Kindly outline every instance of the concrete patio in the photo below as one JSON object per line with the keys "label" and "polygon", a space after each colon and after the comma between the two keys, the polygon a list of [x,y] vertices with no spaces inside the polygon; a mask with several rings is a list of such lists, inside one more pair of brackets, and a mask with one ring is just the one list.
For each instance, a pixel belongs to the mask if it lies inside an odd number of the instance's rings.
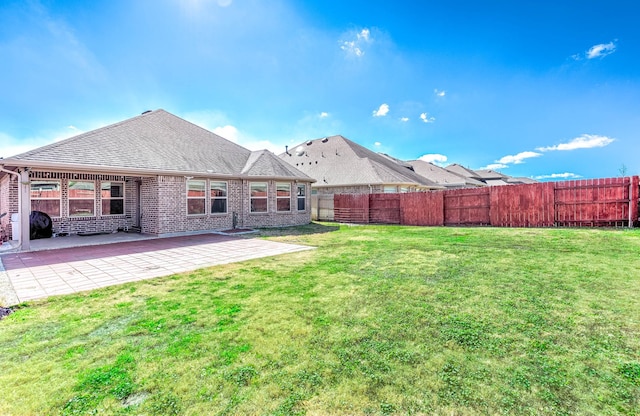
{"label": "concrete patio", "polygon": [[[202,234],[178,237],[160,238],[134,234],[85,237],[67,237],[48,240],[47,250],[0,254],[0,306],[11,306],[22,302],[46,298],[50,296],[80,292],[113,285],[142,280],[223,264],[313,249],[313,247],[281,243],[255,238],[243,238],[218,234]],[[121,242],[114,242],[114,237],[121,238]],[[80,239],[73,245],[73,238]]]}

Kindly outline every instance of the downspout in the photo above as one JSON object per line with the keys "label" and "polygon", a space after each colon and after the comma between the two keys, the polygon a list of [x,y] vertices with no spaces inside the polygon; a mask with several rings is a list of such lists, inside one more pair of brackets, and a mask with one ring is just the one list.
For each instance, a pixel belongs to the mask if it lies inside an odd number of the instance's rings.
{"label": "downspout", "polygon": [[26,169],[19,173],[4,168],[4,165],[0,165],[0,172],[4,172],[11,175],[15,175],[18,183],[18,212],[20,216],[20,226],[18,232],[18,243],[19,241],[18,250],[30,250],[29,220],[29,208],[25,209],[25,200],[22,185],[29,183],[28,170]]}

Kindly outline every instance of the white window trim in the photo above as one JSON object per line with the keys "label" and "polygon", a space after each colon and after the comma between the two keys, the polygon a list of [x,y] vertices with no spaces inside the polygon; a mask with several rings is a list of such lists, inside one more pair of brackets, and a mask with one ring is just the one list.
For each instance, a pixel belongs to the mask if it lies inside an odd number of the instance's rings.
{"label": "white window trim", "polygon": [[[209,215],[223,215],[228,214],[229,210],[229,197],[228,199],[229,191],[229,185],[227,181],[211,180],[210,179],[208,188],[209,190],[209,198],[210,202]],[[225,197],[214,196],[211,189],[214,183],[225,183]],[[213,199],[225,199],[226,203],[225,204],[225,212],[211,212],[213,208]]]}
{"label": "white window trim", "polygon": [[[67,182],[67,214],[69,218],[88,218],[97,217],[97,208],[96,203],[97,199],[96,194],[97,187],[96,186],[96,181],[86,180],[78,180],[74,179]],[[93,198],[72,198],[70,195],[70,182],[81,183],[93,183]],[[71,213],[71,201],[85,201],[87,200],[93,200],[93,213],[90,215],[80,215]]]}
{"label": "white window trim", "polygon": [[59,204],[59,216],[51,216],[51,218],[61,218],[62,216],[62,184],[60,180],[43,180],[37,179],[39,180],[34,180],[30,182],[34,183],[32,182],[43,183],[54,183],[58,184],[60,194],[60,198],[33,198],[31,195],[31,187],[30,190],[30,204],[31,206],[31,201],[36,200],[47,200],[45,201],[54,200],[58,200]]}
{"label": "white window trim", "polygon": [[[306,184],[297,184],[296,189],[296,210],[299,212],[303,212],[307,210],[307,188]],[[305,203],[304,202],[304,206],[305,206],[303,210],[298,209],[300,199],[303,199]],[[298,189],[303,187],[304,191],[304,195],[299,197],[298,193]]]}
{"label": "white window trim", "polygon": [[[269,212],[268,195],[269,197],[269,183],[265,181],[266,182],[250,182],[249,185],[249,210],[251,214],[268,214]],[[267,201],[267,209],[264,211],[253,211],[252,209],[252,205],[251,203],[253,199],[263,199]],[[252,187],[255,184],[265,184],[266,194],[264,197],[255,197],[251,195]]]}
{"label": "white window trim", "polygon": [[[185,207],[186,211],[186,215],[190,217],[205,216],[207,215],[207,201],[209,194],[207,191],[207,185],[208,183],[206,179],[187,179],[185,183],[186,193],[186,203]],[[189,182],[197,182],[204,182],[204,196],[192,197],[189,196]],[[204,199],[204,211],[201,213],[189,213],[189,199],[198,200]]]}
{"label": "white window trim", "polygon": [[[292,190],[291,183],[287,182],[276,182],[276,212],[280,212],[282,213],[287,212],[291,212],[291,204]],[[289,195],[285,197],[286,196],[279,196],[278,193],[278,187],[283,185],[287,185],[289,190]],[[278,201],[281,200],[285,200],[288,199],[289,201],[289,209],[287,210],[279,210],[278,207]]]}
{"label": "white window trim", "polygon": [[[125,182],[121,181],[101,181],[100,184],[100,211],[101,209],[100,215],[106,217],[113,217],[122,216],[126,214],[126,186]],[[102,211],[102,201],[107,200],[120,200],[120,198],[123,202],[123,214],[104,214]],[[113,184],[114,183],[122,184],[122,197],[116,197],[102,198],[102,184],[107,183]]]}

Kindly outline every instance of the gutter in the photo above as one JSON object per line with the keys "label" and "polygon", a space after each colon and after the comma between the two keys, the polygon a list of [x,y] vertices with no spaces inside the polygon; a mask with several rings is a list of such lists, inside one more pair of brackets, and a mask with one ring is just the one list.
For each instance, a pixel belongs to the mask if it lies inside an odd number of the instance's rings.
{"label": "gutter", "polygon": [[[3,165],[18,166],[28,165],[31,169],[46,170],[65,172],[69,171],[82,173],[101,174],[118,174],[132,176],[145,176],[149,177],[161,175],[164,176],[189,176],[205,178],[223,178],[234,179],[263,180],[267,179],[289,181],[294,180],[304,182],[316,182],[314,178],[306,177],[257,176],[237,174],[226,174],[210,172],[194,171],[159,170],[138,168],[109,166],[103,165],[88,165],[64,163],[46,162],[35,162],[26,160],[10,159],[3,159]],[[9,171],[14,174],[17,173]]]}

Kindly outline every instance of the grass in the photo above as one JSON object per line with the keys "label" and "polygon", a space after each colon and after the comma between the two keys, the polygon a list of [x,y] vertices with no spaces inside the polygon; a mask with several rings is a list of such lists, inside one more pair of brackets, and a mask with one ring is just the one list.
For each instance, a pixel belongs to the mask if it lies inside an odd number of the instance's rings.
{"label": "grass", "polygon": [[55,414],[171,415],[232,414],[288,415],[293,414],[423,414],[446,415],[517,414],[640,415],[640,230],[433,228],[314,224],[305,227],[262,231],[264,238],[318,246],[317,250],[223,266],[23,305],[0,323],[0,415]]}

